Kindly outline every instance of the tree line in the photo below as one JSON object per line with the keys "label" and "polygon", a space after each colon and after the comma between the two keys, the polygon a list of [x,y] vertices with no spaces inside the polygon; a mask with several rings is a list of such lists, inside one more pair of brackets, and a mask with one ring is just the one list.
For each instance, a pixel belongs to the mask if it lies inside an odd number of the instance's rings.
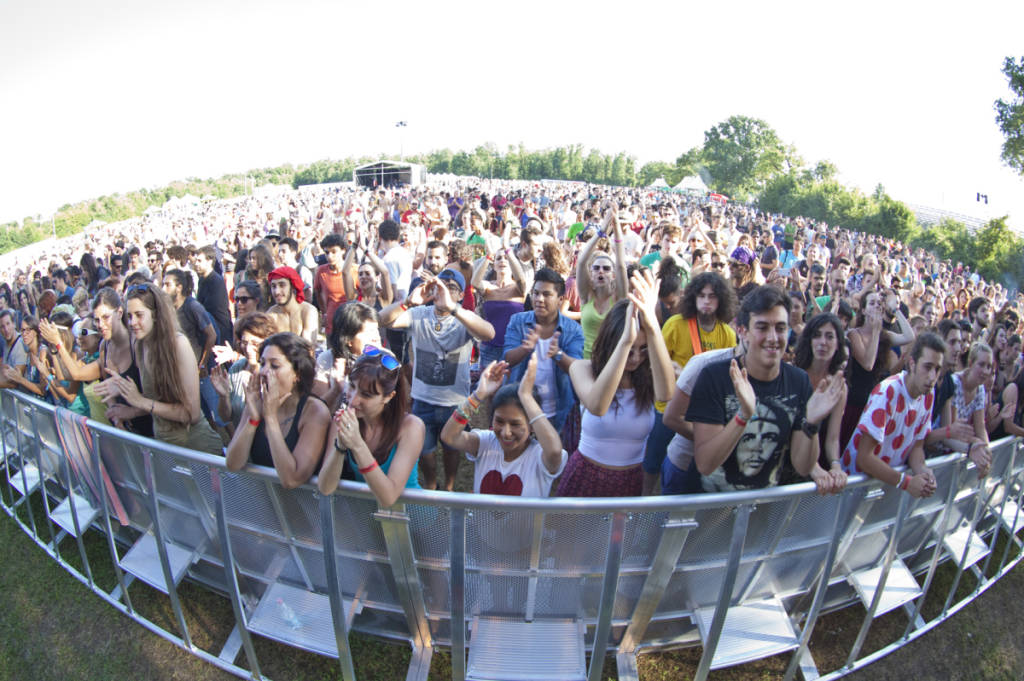
{"label": "tree line", "polygon": [[[948,219],[935,226],[922,227],[907,205],[889,196],[880,184],[870,196],[837,181],[838,170],[829,160],[808,164],[763,120],[734,115],[705,132],[704,143],[678,156],[674,162],[651,162],[637,168],[636,159],[625,152],[610,154],[576,145],[537,150],[512,145],[501,151],[493,145],[479,145],[472,151],[444,149],[409,156],[406,160],[424,165],[428,172],[513,180],[570,180],[614,186],[647,186],[662,177],[671,187],[688,175],[699,174],[712,189],[736,200],[753,202],[765,211],[809,218],[856,231],[882,235],[928,249],[942,258],[965,263],[989,279],[1017,289],[1024,280],[1024,242],[1008,227],[1005,216],[991,221],[974,234],[963,223]],[[160,206],[172,197],[188,194],[224,198],[242,195],[254,185],[289,184],[293,187],[351,180],[355,167],[378,159],[373,157],[321,160],[295,167],[289,164],[207,179],[191,178],[154,189],[143,189],[62,206],[54,218],[57,237],[78,233],[95,221],[114,222],[142,214],[151,205]],[[0,254],[51,236],[51,221],[39,222],[29,216],[20,223],[7,223],[0,235]]]}

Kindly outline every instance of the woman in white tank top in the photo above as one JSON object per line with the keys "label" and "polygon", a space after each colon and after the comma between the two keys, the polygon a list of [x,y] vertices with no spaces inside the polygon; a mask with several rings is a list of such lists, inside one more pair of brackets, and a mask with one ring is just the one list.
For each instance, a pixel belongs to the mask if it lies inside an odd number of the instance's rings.
{"label": "woman in white tank top", "polygon": [[671,397],[674,379],[670,358],[656,318],[657,294],[658,286],[649,271],[633,273],[631,294],[612,307],[601,326],[589,360],[578,360],[570,367],[570,377],[582,407],[582,431],[578,450],[570,456],[558,488],[559,496],[639,496],[642,491],[642,462],[647,438],[654,424],[654,400],[666,401]]}

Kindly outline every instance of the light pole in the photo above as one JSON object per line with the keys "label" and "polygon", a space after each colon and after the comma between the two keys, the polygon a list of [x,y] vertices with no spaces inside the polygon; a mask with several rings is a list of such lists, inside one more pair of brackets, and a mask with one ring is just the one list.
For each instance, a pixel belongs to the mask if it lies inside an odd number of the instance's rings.
{"label": "light pole", "polygon": [[[401,131],[399,131],[400,149],[400,161],[404,160],[404,152],[403,137]],[[394,126],[399,129],[407,127],[407,121],[398,121]]]}

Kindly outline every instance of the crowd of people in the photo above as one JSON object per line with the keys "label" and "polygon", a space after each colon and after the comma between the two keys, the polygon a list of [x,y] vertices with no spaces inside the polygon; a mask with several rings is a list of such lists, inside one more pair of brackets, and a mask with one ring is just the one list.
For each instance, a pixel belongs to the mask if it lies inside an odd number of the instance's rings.
{"label": "crowd of people", "polygon": [[850,474],[861,472],[920,497],[935,492],[928,458],[952,451],[966,452],[983,476],[991,463],[990,441],[1023,434],[1022,297],[998,282],[987,282],[967,268],[884,238],[740,205],[656,190],[461,178],[409,188],[327,186],[170,208],[4,258],[0,265],[0,387],[21,390],[100,422],[162,441],[225,457],[227,467],[271,466],[287,488],[316,479],[321,492],[331,493],[342,478],[365,482],[383,505],[391,505],[405,488],[454,489],[461,465],[473,465],[473,492],[533,496],[630,496],[753,489],[810,480],[822,494],[841,492]]}

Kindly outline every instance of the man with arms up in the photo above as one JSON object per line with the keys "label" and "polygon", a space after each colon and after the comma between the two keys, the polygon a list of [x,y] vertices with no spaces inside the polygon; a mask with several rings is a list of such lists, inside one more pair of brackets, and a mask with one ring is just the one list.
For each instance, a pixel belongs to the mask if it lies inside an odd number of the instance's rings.
{"label": "man with arms up", "polygon": [[[412,413],[424,421],[425,437],[420,460],[422,471],[421,484],[424,489],[435,489],[437,485],[437,467],[435,450],[441,431],[451,415],[452,409],[462,403],[470,393],[470,357],[474,340],[485,341],[492,339],[495,332],[492,324],[460,305],[465,289],[465,280],[461,273],[447,268],[434,279],[415,288],[403,302],[394,303],[380,312],[380,325],[408,330],[410,339],[409,355],[413,363],[412,388]],[[442,444],[445,469],[445,490],[453,490],[461,453]]]}

